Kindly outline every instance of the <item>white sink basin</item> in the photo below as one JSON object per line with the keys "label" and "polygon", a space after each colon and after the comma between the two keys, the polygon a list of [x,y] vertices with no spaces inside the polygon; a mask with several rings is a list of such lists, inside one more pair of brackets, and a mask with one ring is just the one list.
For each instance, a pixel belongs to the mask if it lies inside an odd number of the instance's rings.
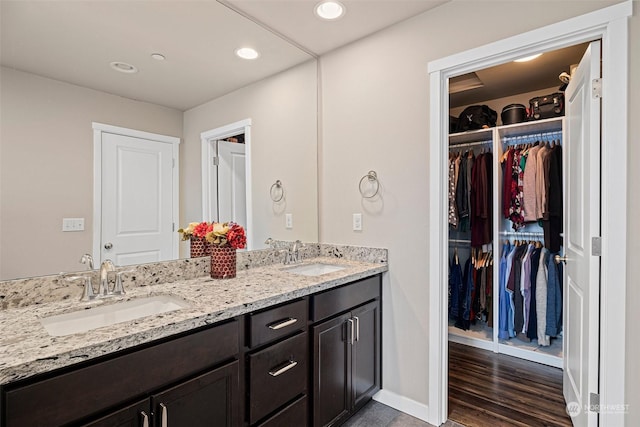
{"label": "white sink basin", "polygon": [[315,263],[311,264],[306,264],[293,267],[285,269],[287,272],[300,275],[309,276],[318,276],[338,271],[345,269],[345,267],[335,265],[331,264],[319,263]]}
{"label": "white sink basin", "polygon": [[162,295],[136,299],[64,314],[51,316],[41,319],[40,322],[51,336],[64,336],[84,332],[98,328],[145,317],[170,312],[191,306],[182,299]]}

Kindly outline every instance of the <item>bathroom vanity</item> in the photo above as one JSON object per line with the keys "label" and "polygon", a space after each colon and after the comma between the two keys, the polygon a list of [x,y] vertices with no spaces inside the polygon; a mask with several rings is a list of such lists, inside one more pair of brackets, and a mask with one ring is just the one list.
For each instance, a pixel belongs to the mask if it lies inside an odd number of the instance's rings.
{"label": "bathroom vanity", "polygon": [[[0,311],[0,323],[7,331],[0,343],[10,343],[6,361],[0,362],[1,418],[2,427],[73,425],[98,426],[231,426],[338,425],[363,406],[381,388],[381,274],[387,270],[387,264],[321,257],[305,263],[306,273],[297,273],[280,264],[239,271],[235,279],[215,281],[205,277],[129,289],[125,300],[145,299],[152,295],[170,295],[184,300],[187,306],[173,311],[63,336],[50,336],[41,324],[43,319],[80,308],[78,301],[66,301]],[[21,332],[30,335],[20,341]],[[121,300],[102,304],[119,304]]]}

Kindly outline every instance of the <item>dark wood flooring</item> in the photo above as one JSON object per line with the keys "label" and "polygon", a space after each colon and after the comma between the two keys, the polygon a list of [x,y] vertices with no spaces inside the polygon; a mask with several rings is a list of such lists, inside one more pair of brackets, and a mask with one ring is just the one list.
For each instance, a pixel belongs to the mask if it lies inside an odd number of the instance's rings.
{"label": "dark wood flooring", "polygon": [[524,427],[543,426],[572,426],[571,420],[565,411],[566,406],[562,391],[562,370],[513,357],[455,343],[449,343],[449,419],[468,427],[503,426],[520,426]]}

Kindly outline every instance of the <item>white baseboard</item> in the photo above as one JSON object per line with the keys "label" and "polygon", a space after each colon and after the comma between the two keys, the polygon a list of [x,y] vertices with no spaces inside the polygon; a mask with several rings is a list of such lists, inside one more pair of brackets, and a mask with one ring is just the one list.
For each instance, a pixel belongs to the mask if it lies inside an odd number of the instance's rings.
{"label": "white baseboard", "polygon": [[397,394],[386,389],[382,389],[373,396],[373,399],[381,403],[419,419],[428,422],[428,406],[406,397]]}

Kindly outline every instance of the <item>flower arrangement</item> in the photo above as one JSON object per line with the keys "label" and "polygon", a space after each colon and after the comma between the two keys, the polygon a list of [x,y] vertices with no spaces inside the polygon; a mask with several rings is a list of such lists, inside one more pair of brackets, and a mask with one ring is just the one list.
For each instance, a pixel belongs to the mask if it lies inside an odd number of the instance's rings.
{"label": "flower arrangement", "polygon": [[226,222],[222,223],[216,222],[205,222],[197,223],[189,223],[188,227],[177,231],[182,234],[182,240],[189,240],[194,237],[199,238],[203,238],[213,246],[222,247],[230,247],[236,249],[243,249],[246,245],[246,236],[244,228],[238,224],[233,222]]}

